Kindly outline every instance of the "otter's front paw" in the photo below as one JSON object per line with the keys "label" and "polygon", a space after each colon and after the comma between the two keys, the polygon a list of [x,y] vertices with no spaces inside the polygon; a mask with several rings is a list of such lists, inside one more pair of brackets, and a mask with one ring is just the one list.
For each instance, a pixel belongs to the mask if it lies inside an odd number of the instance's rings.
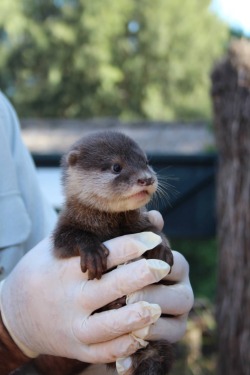
{"label": "otter's front paw", "polygon": [[81,267],[82,272],[84,272],[88,271],[88,279],[91,280],[95,279],[99,279],[101,278],[103,273],[107,270],[107,257],[109,253],[109,251],[104,245],[100,243],[98,246],[88,246],[80,249]]}

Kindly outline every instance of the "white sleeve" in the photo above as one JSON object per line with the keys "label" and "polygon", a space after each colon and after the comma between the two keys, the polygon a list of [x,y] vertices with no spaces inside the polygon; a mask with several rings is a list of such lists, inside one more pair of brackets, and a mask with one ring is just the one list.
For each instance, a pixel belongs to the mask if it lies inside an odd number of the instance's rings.
{"label": "white sleeve", "polygon": [[46,236],[50,234],[56,222],[56,213],[43,196],[38,183],[35,167],[32,159],[22,141],[21,136],[18,118],[13,108],[4,95],[0,91],[0,280],[5,277],[24,254]]}

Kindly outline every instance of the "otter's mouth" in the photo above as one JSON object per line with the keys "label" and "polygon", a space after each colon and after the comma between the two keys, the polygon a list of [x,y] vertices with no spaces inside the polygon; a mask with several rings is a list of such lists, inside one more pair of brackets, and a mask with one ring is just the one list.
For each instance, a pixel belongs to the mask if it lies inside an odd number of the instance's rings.
{"label": "otter's mouth", "polygon": [[144,199],[150,196],[149,192],[147,190],[143,190],[139,192],[129,196],[128,199],[134,198],[137,199]]}
{"label": "otter's mouth", "polygon": [[148,190],[144,189],[144,190],[139,191],[136,193],[129,195],[125,198],[126,201],[130,201],[130,200],[135,202],[136,201],[142,202],[142,203],[149,200],[150,199],[152,195]]}

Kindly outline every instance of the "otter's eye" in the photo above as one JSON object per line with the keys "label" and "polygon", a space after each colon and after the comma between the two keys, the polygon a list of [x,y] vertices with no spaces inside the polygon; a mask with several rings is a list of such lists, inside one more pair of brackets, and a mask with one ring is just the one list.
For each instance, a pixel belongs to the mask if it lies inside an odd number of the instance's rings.
{"label": "otter's eye", "polygon": [[115,174],[119,174],[121,172],[122,168],[120,164],[116,163],[117,164],[112,165],[112,172],[117,173]]}

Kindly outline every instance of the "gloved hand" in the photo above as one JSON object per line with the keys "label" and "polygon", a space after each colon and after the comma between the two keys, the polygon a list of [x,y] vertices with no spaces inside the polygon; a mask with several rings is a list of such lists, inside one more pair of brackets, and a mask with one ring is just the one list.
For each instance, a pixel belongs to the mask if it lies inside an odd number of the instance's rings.
{"label": "gloved hand", "polygon": [[[128,296],[127,301],[128,304],[141,300],[160,305],[163,314],[172,315],[172,317],[161,318],[153,325],[149,327],[148,333],[144,338],[152,340],[159,339],[165,339],[171,342],[177,342],[183,335],[185,333],[188,315],[193,305],[194,299],[193,291],[189,279],[189,266],[183,255],[176,251],[173,251],[174,263],[170,273],[162,279],[172,285],[151,285]],[[158,227],[159,230],[162,230],[164,224],[162,216],[158,211],[152,210],[147,213],[151,222]]]}
{"label": "gloved hand", "polygon": [[155,285],[150,285],[134,293],[130,294],[127,298],[127,304],[134,303],[140,301],[146,301],[152,304],[158,304],[161,308],[162,314],[171,315],[171,317],[160,317],[155,324],[144,329],[145,334],[142,338],[152,340],[165,339],[170,342],[173,343],[179,340],[184,335],[186,328],[188,314],[193,305],[194,298],[189,279],[189,266],[183,255],[176,251],[173,251],[174,259],[174,264],[172,268],[171,273],[164,277],[163,281],[169,282],[173,285],[165,285],[161,284]]}
{"label": "gloved hand", "polygon": [[[157,340],[164,339],[172,343],[181,339],[185,332],[187,323],[188,314],[193,305],[194,298],[192,289],[189,278],[189,266],[183,255],[176,251],[173,251],[174,259],[174,264],[172,268],[171,273],[164,277],[164,280],[172,285],[165,285],[161,284],[147,286],[142,289],[130,294],[127,298],[127,303],[130,304],[140,301],[145,301],[158,304],[161,308],[163,316],[161,317],[153,324],[133,333],[145,340]],[[161,214],[157,211],[151,211],[146,213],[153,224],[161,231],[164,224]],[[99,375],[110,374],[104,365],[94,365],[84,371],[84,374]],[[126,373],[126,370],[131,366],[130,358],[126,357],[117,359],[117,367],[120,374]],[[164,314],[173,316],[164,317]]]}
{"label": "gloved hand", "polygon": [[[134,333],[138,338],[138,336],[145,340],[157,340],[164,339],[172,343],[173,343],[181,339],[185,332],[187,323],[188,314],[193,305],[194,297],[189,278],[189,266],[183,255],[176,251],[173,251],[174,263],[170,274],[166,275],[162,281],[169,282],[170,285],[166,285],[160,284],[147,286],[127,296],[127,305],[142,301],[146,301],[152,304],[158,304],[161,308],[163,316],[158,319],[154,324],[146,326],[145,328]],[[149,216],[151,222],[155,224],[159,230],[162,230],[164,223],[161,214],[156,211],[151,211],[146,214]],[[117,367],[119,374],[125,374],[129,368],[131,363],[130,358],[126,357],[117,360]],[[92,371],[93,375],[99,373],[99,372]],[[104,375],[103,368],[100,373]],[[164,314],[169,316],[164,318]]]}
{"label": "gloved hand", "polygon": [[[173,250],[174,260],[174,264],[170,274],[164,277],[164,280],[171,282],[172,285],[151,285],[131,294],[127,298],[127,303],[130,304],[135,303],[140,300],[158,304],[161,308],[162,314],[171,315],[173,317],[161,317],[152,325],[148,326],[138,332],[134,332],[145,340],[154,340],[165,339],[172,343],[178,341],[185,333],[188,315],[189,312],[192,307],[194,298],[189,279],[189,267],[187,262],[181,254]],[[110,374],[104,366],[96,365],[84,371],[84,374],[99,375]],[[126,373],[126,371],[130,366],[130,358],[126,357],[118,360],[117,363],[120,374]],[[159,231],[161,228],[161,219],[157,214],[154,220],[159,220]]]}
{"label": "gloved hand", "polygon": [[[130,295],[135,291],[158,281],[169,273],[169,266],[163,261],[141,259],[113,270],[103,276],[101,280],[88,280],[86,274],[82,273],[79,264],[79,257],[58,260],[53,256],[50,243],[47,238],[29,252],[22,259],[1,286],[0,299],[1,303],[0,308],[4,323],[15,342],[26,355],[34,357],[40,354],[48,354],[73,358],[90,363],[106,363],[115,361],[117,358],[132,355],[141,345],[129,332],[138,330],[155,322],[159,317],[161,313],[159,306],[141,302],[136,302],[116,310],[102,312],[91,315],[93,311],[125,295]],[[131,260],[140,256],[147,250],[154,247],[162,241],[156,234],[144,233],[124,236],[106,242],[105,245],[109,248],[108,269]]]}

